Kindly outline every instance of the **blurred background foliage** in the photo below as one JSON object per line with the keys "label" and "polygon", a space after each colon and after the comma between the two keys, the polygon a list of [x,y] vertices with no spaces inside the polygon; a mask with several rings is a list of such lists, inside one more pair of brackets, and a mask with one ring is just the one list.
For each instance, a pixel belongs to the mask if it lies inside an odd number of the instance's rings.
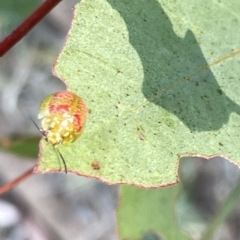
{"label": "blurred background foliage", "polygon": [[19,23],[21,21],[28,15],[38,6],[41,1],[39,0],[31,1],[33,0],[20,0],[18,1],[2,1],[0,4],[1,28],[2,34],[6,34],[14,29]]}
{"label": "blurred background foliage", "polygon": [[[1,148],[0,155],[0,183],[2,184],[17,176],[36,163],[40,134],[31,121],[29,115],[37,121],[37,116],[39,104],[46,95],[65,88],[64,84],[52,75],[51,69],[64,43],[66,35],[70,26],[73,11],[73,7],[77,0],[64,0],[23,39],[4,56],[0,60],[0,144]],[[77,176],[73,174],[53,173],[34,176],[7,194],[3,195],[0,199],[0,239],[7,240],[39,239],[46,240],[76,239],[91,240],[112,240],[117,239],[115,227],[114,209],[117,203],[117,186],[108,186],[103,183]],[[226,198],[231,190],[239,182],[239,170],[237,166],[221,158],[217,158],[207,161],[203,159],[191,158],[181,159],[179,193],[175,209],[178,225],[185,233],[193,239],[200,239],[213,216],[217,214],[219,208]],[[40,1],[25,0],[0,1],[0,38],[2,39],[6,36],[30,13],[36,8]],[[240,238],[239,226],[240,222],[239,205],[232,214],[218,229],[212,239],[221,240],[234,240]],[[143,239],[161,239],[157,233],[143,233]],[[5,151],[24,156],[29,158],[18,157]],[[165,218],[161,213],[153,213]]]}

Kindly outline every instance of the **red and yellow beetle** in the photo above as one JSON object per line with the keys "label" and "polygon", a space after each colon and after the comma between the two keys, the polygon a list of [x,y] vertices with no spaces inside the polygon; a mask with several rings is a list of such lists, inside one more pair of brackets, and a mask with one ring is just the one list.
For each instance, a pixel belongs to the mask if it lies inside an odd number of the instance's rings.
{"label": "red and yellow beetle", "polygon": [[[61,91],[50,95],[45,98],[40,105],[38,118],[41,119],[41,128],[39,129],[42,135],[46,140],[48,142],[54,146],[61,144],[65,145],[74,141],[80,136],[84,127],[86,121],[87,115],[87,110],[86,106],[84,102],[80,97],[73,93],[68,91]],[[62,155],[58,149],[57,153],[58,152],[64,164],[66,174],[67,172],[67,167],[64,159]]]}

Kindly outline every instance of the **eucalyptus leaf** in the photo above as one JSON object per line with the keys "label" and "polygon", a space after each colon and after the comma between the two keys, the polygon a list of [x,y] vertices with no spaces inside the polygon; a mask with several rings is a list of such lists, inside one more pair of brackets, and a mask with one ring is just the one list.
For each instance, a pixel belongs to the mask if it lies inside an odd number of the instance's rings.
{"label": "eucalyptus leaf", "polygon": [[[73,91],[84,99],[89,110],[89,114],[86,126],[80,139],[68,146],[59,145],[58,148],[64,157],[70,172],[92,177],[111,183],[124,183],[147,187],[166,186],[178,182],[177,171],[180,157],[185,156],[199,156],[210,157],[216,155],[224,156],[237,164],[240,162],[239,142],[240,138],[239,130],[240,126],[240,102],[239,33],[240,21],[239,17],[240,1],[234,0],[223,3],[216,1],[196,1],[118,0],[85,0],[76,5],[75,16],[64,47],[57,61],[54,71],[66,84],[69,91]],[[43,149],[37,171],[42,172],[64,170],[55,151],[49,144],[42,142]]]}

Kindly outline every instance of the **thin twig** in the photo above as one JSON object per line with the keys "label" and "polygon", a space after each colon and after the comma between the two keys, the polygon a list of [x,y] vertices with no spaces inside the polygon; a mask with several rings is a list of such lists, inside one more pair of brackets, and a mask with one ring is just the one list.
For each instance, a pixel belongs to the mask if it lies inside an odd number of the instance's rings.
{"label": "thin twig", "polygon": [[19,41],[41,20],[62,0],[47,0],[41,4],[31,15],[27,18],[14,30],[3,40],[0,43],[0,57],[1,57],[12,47]]}
{"label": "thin twig", "polygon": [[33,174],[33,169],[34,171],[35,166],[34,166],[28,170],[14,180],[0,187],[0,195],[8,191],[24,180],[29,177]]}

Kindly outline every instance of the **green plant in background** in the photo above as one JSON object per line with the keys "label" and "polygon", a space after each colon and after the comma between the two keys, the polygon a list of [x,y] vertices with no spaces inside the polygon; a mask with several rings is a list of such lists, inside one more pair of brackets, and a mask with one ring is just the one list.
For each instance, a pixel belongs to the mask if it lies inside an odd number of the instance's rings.
{"label": "green plant in background", "polygon": [[21,156],[30,157],[36,157],[38,150],[39,137],[28,137],[22,138],[24,137],[20,137],[16,139],[1,139],[0,143],[0,147],[5,150],[12,153],[17,154]]}

